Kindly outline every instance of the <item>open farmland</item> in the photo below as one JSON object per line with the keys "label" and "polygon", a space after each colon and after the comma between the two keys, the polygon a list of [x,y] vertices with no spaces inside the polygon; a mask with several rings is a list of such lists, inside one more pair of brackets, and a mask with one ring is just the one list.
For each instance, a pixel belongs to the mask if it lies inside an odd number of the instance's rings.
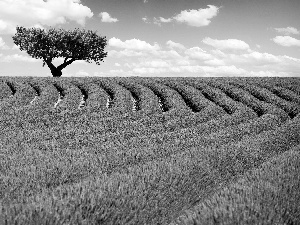
{"label": "open farmland", "polygon": [[300,78],[294,78],[96,78],[72,78],[0,77],[0,224],[170,224],[174,225],[211,224],[300,224]]}

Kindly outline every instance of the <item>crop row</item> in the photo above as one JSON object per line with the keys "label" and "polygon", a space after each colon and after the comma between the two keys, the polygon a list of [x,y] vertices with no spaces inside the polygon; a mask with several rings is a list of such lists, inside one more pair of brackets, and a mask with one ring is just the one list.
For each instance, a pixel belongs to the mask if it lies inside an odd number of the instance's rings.
{"label": "crop row", "polygon": [[[128,117],[128,113],[132,110],[132,103],[131,101],[133,97],[131,96],[135,95],[135,99],[139,102],[143,102],[145,107],[151,108],[152,104],[146,104],[154,101],[156,104],[154,112],[157,112],[157,98],[165,97],[161,99],[162,104],[165,100],[167,102],[162,106],[163,110],[170,108],[170,104],[177,107],[183,107],[187,109],[187,104],[190,105],[190,109],[195,112],[200,109],[197,109],[197,105],[195,105],[191,96],[187,95],[187,92],[183,93],[182,88],[178,89],[178,85],[176,82],[172,84],[169,81],[168,86],[173,85],[172,89],[178,91],[172,96],[168,90],[169,94],[162,94],[167,90],[166,86],[160,88],[161,92],[157,92],[157,85],[159,84],[152,85],[152,89],[158,93],[158,96],[153,95],[149,98],[150,95],[145,98],[146,95],[142,95],[143,92],[139,91],[138,95],[136,90],[126,94],[126,89],[125,92],[125,97],[120,93],[124,91],[116,91],[118,90],[125,89],[129,87],[122,88],[118,88],[115,83],[115,85],[111,85],[114,80],[106,80],[106,81],[102,79],[102,84],[110,94],[104,97],[102,96],[106,94],[104,90],[98,87],[96,92],[94,92],[94,96],[100,96],[95,93],[99,90],[102,90],[100,99],[99,97],[93,98],[92,94],[90,99],[88,92],[88,86],[93,85],[97,87],[94,83],[89,82],[87,86],[85,82],[79,85],[75,85],[68,84],[62,85],[63,82],[52,82],[55,87],[57,91],[52,87],[51,89],[51,85],[45,89],[45,87],[43,87],[39,94],[38,98],[34,102],[35,108],[40,106],[42,113],[45,108],[44,104],[39,103],[48,103],[54,101],[48,101],[52,98],[48,96],[52,96],[57,102],[57,98],[60,94],[64,99],[58,106],[59,110],[55,110],[55,112],[60,112],[65,109],[69,104],[72,115],[79,115],[83,113],[79,110],[71,110],[79,106],[81,95],[85,96],[86,113],[91,112],[96,112],[100,114],[104,117],[113,117],[117,116],[122,118],[124,114]],[[104,105],[105,98],[107,98],[106,101],[110,98],[112,103],[113,95],[120,97],[115,97],[115,101],[120,102],[113,105],[117,105],[120,109],[115,111],[121,112],[119,114],[109,113],[108,114],[107,107],[103,107]],[[285,106],[289,109],[285,109],[289,113],[292,118],[297,114],[299,110],[297,105],[293,104],[294,105],[289,105]],[[230,113],[230,106],[223,109]],[[97,106],[101,102],[102,107],[100,110]],[[134,114],[129,117],[142,117],[139,115],[134,115]],[[146,88],[145,88],[142,90],[148,90],[147,94],[152,92]],[[121,109],[123,104],[127,104],[123,110]],[[185,111],[182,112],[179,110],[173,110],[176,112],[181,112],[182,115]],[[148,80],[141,79],[145,83],[150,83],[146,81]],[[26,107],[26,110],[30,109],[34,107]],[[141,86],[136,81],[135,85]],[[294,98],[298,97],[294,93]],[[201,101],[197,101],[197,103],[201,104]],[[131,90],[134,85],[133,85],[130,86]],[[63,115],[66,116],[66,114],[64,111]],[[211,98],[211,96],[207,96],[205,97]],[[25,110],[21,110],[22,114]],[[122,80],[123,84],[125,79]],[[85,89],[83,87],[85,83]],[[260,98],[258,95],[256,98]],[[91,110],[95,108],[97,110]],[[146,112],[150,112],[147,109]],[[40,117],[40,114],[36,115]],[[31,98],[31,103],[33,103],[32,100]],[[208,94],[204,92],[203,94]],[[138,99],[143,99],[142,101]],[[7,110],[10,108],[6,108]],[[141,113],[142,115],[145,113]],[[184,89],[187,90],[188,88]],[[183,104],[182,99],[184,102]],[[180,105],[182,106],[175,106]],[[214,99],[209,99],[212,100]],[[116,110],[111,110],[114,111]]]}
{"label": "crop row", "polygon": [[[60,112],[65,109],[69,109],[72,111],[76,111],[76,114],[82,114],[83,113],[79,110],[74,109],[79,106],[80,102],[79,100],[83,94],[87,106],[86,108],[88,112],[92,111],[97,113],[102,114],[103,117],[122,116],[123,114],[130,113],[132,106],[132,93],[127,90],[123,87],[119,86],[111,80],[103,80],[97,80],[98,85],[99,85],[108,93],[106,101],[108,100],[109,104],[99,110],[98,106],[99,93],[96,93],[94,89],[93,95],[89,96],[85,90],[88,89],[83,88],[84,84],[78,84],[74,86],[69,82],[63,82],[59,80],[54,81],[48,80],[49,86],[40,88],[42,90],[40,95],[34,102],[34,107],[26,107],[23,111],[21,106],[19,108],[20,114],[27,110],[36,109],[40,108],[41,112],[45,109],[45,105],[40,103],[54,104],[53,100],[57,101],[59,96],[62,100],[57,106],[57,110],[53,110],[56,112]],[[140,92],[147,88],[142,88],[139,93],[144,93],[138,97],[143,99],[143,106],[148,107],[148,109],[152,108],[153,104],[149,105],[150,102],[157,100],[156,96],[154,94],[146,96],[144,92]],[[103,105],[103,92],[102,90],[100,100],[102,107]],[[95,84],[91,87],[89,82],[89,93],[93,93],[91,88],[95,87]],[[11,108],[5,108],[8,113]],[[52,111],[49,107],[47,111]],[[30,100],[35,99],[33,96]],[[12,112],[15,113],[15,108]],[[152,96],[155,99],[151,99]],[[17,98],[19,95],[14,97]],[[139,89],[141,86],[139,84]],[[150,90],[148,90],[149,95]],[[48,112],[44,113],[47,114]]]}
{"label": "crop row", "polygon": [[[6,109],[10,109],[16,105],[24,106],[29,104],[32,99],[34,99],[36,92],[30,85],[24,82],[16,82],[14,83],[7,81],[6,84],[3,84],[5,92],[9,94],[7,87],[10,87],[12,93],[15,92],[15,94],[14,95],[10,95],[10,97],[2,99],[2,100],[0,104],[0,110],[1,112]],[[5,89],[5,85],[7,86]],[[14,91],[17,90],[19,91]]]}
{"label": "crop row", "polygon": [[[253,110],[260,116],[267,113],[278,115],[284,120],[286,116],[283,110],[279,109],[268,103],[261,101],[242,89],[230,86],[224,89],[224,86],[217,86],[222,90],[211,87],[205,84],[201,84],[200,90],[186,86],[176,84],[177,91],[191,99],[194,99],[192,103],[200,107],[204,107],[200,112],[179,116],[171,116],[159,113],[151,115],[125,119],[122,117],[108,117],[101,118],[103,114],[83,114],[80,116],[73,116],[72,111],[69,116],[67,113],[59,114],[54,110],[45,117],[39,116],[39,113],[27,113],[28,118],[20,115],[19,118],[12,121],[2,119],[2,127],[13,124],[17,127],[30,131],[34,129],[42,134],[47,132],[51,137],[51,129],[56,135],[60,135],[59,131],[66,126],[72,135],[73,130],[81,130],[81,132],[93,133],[97,132],[108,133],[110,137],[122,134],[121,137],[140,135],[145,133],[150,134],[154,132],[168,131],[185,128],[192,125],[196,125],[210,120],[214,116],[221,116],[230,120],[234,113],[245,119],[252,118]],[[229,113],[228,115],[218,109],[215,104],[217,104]],[[51,127],[50,132],[48,127]],[[187,90],[192,90],[192,92]],[[194,97],[196,97],[196,102]],[[78,133],[73,134],[77,135]]]}
{"label": "crop row", "polygon": [[[118,136],[110,137],[106,136],[107,139],[112,141],[103,142],[103,137],[99,137],[97,134],[91,135],[85,133],[81,136],[77,136],[73,133],[69,133],[67,128],[64,130],[65,134],[53,137],[48,141],[39,130],[35,131],[28,131],[23,133],[23,139],[19,137],[15,137],[10,133],[6,133],[7,139],[6,143],[3,136],[2,143],[6,145],[6,151],[11,151],[11,153],[21,151],[17,154],[24,152],[28,154],[28,150],[34,154],[41,151],[45,154],[51,154],[56,151],[63,151],[67,150],[76,154],[82,154],[82,147],[93,150],[90,154],[97,150],[96,154],[103,155],[100,161],[91,168],[84,168],[91,172],[97,168],[107,172],[119,165],[125,166],[132,163],[151,159],[168,155],[174,152],[178,152],[193,146],[206,146],[211,145],[218,146],[228,142],[236,141],[240,139],[245,135],[259,133],[264,130],[273,129],[280,125],[280,121],[277,117],[270,115],[251,120],[249,122],[228,126],[220,125],[219,121],[214,121],[215,126],[213,130],[212,122],[193,128],[186,129],[180,133],[176,132],[171,132],[163,134],[157,133],[157,135],[136,137],[125,141],[124,137],[117,142]],[[35,139],[30,139],[32,133],[36,134]],[[11,138],[14,138],[14,145],[11,141]],[[8,164],[3,162],[2,165]]]}
{"label": "crop row", "polygon": [[[174,117],[174,119],[169,119],[165,120],[161,117],[155,117],[153,116],[139,120],[117,120],[113,119],[97,120],[97,119],[90,121],[77,119],[72,123],[69,121],[60,123],[55,125],[51,124],[45,127],[35,126],[31,127],[24,125],[23,121],[15,122],[19,128],[22,128],[26,131],[20,130],[13,130],[14,134],[19,131],[18,135],[22,135],[27,138],[37,134],[37,136],[46,139],[56,138],[62,135],[76,136],[88,134],[91,135],[97,133],[97,135],[103,135],[102,140],[109,139],[116,137],[122,140],[131,137],[161,132],[168,131],[175,131],[184,128],[197,126],[197,125],[211,120],[217,116],[220,118],[217,123],[230,125],[243,122],[255,117],[255,113],[241,104],[236,104],[232,115],[227,115],[221,112],[221,108],[214,106],[208,107],[192,116],[188,115],[184,117]],[[53,123],[53,119],[47,118],[49,122]],[[235,101],[230,101],[231,106],[234,105]],[[227,99],[222,94],[222,100]],[[64,133],[66,129],[68,133]],[[9,134],[13,136],[13,132]],[[211,89],[212,93],[215,90]]]}
{"label": "crop row", "polygon": [[288,114],[283,110],[274,105],[261,100],[251,95],[251,93],[241,88],[239,88],[233,85],[218,82],[214,82],[209,84],[213,86],[220,88],[223,92],[231,98],[242,103],[243,104],[252,109],[256,112],[258,116],[261,116],[265,114],[270,114],[277,115],[284,121],[288,118]]}
{"label": "crop row", "polygon": [[300,182],[300,144],[298,146],[278,156],[276,156],[269,161],[264,163],[260,168],[248,172],[242,176],[235,182],[217,192],[209,198],[202,201],[191,209],[188,210],[169,225],[206,224],[296,224],[300,221],[299,212],[299,208],[300,194],[299,190]]}
{"label": "crop row", "polygon": [[289,101],[283,100],[285,99],[280,98],[265,88],[263,88],[253,85],[249,85],[245,83],[241,83],[239,82],[234,84],[250,92],[253,96],[257,97],[256,98],[274,105],[282,109],[288,114],[290,118],[294,118],[300,111],[300,105],[297,104]]}
{"label": "crop row", "polygon": [[[88,224],[104,223],[109,224],[167,224],[176,218],[182,210],[191,207],[194,203],[202,200],[219,189],[220,184],[225,185],[231,182],[234,177],[241,175],[246,171],[258,167],[271,158],[299,144],[300,138],[300,117],[296,117],[281,126],[252,133],[232,142],[224,143],[220,146],[206,146],[196,145],[190,148],[179,148],[172,153],[166,153],[167,157],[161,158],[155,158],[150,161],[122,168],[110,174],[104,173],[101,168],[97,170],[97,166],[106,164],[102,160],[104,154],[93,149],[83,147],[79,150],[57,149],[53,148],[52,153],[53,161],[43,155],[51,154],[49,150],[26,148],[14,148],[16,155],[10,154],[11,164],[2,159],[3,168],[10,168],[13,174],[6,174],[4,183],[9,185],[4,190],[9,193],[1,193],[6,197],[2,204],[2,216],[10,223],[23,221],[24,223],[31,224],[37,221],[41,224],[54,224],[65,223],[78,224],[83,221]],[[80,176],[84,172],[91,175],[84,180],[77,183],[69,183],[68,180],[76,179],[76,175]],[[21,154],[28,166],[22,165],[23,170],[16,169],[21,164],[12,161],[18,157],[17,153]],[[24,183],[20,182],[25,175],[27,179]],[[29,163],[34,159],[36,167]],[[18,196],[13,205],[13,196]],[[91,169],[93,164],[97,165],[95,170]],[[41,191],[33,192],[36,187]],[[8,188],[16,186],[15,190]],[[57,186],[61,186],[54,188],[44,188]],[[169,150],[173,148],[168,148],[161,151]],[[48,173],[43,174],[43,170]]]}

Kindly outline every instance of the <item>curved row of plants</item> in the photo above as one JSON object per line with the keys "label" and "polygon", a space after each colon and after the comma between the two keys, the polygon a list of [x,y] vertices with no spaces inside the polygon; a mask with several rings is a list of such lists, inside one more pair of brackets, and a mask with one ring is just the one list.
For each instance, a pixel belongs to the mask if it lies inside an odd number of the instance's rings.
{"label": "curved row of plants", "polygon": [[[239,140],[235,140],[219,145],[213,145],[203,146],[199,144],[189,148],[161,148],[159,152],[170,151],[165,153],[166,157],[155,157],[150,161],[137,164],[138,159],[134,160],[132,166],[122,167],[118,170],[108,174],[103,172],[103,168],[93,171],[89,171],[92,175],[77,183],[68,183],[63,184],[65,180],[71,179],[68,175],[79,176],[83,172],[88,172],[90,165],[100,160],[97,165],[106,165],[101,160],[101,151],[82,147],[76,151],[66,149],[62,151],[54,148],[52,153],[56,160],[52,162],[47,161],[47,157],[40,157],[42,153],[46,154],[47,149],[34,149],[31,153],[37,157],[28,157],[28,160],[37,160],[36,165],[43,166],[47,172],[44,177],[39,175],[40,167],[25,166],[25,171],[15,170],[19,177],[29,174],[30,178],[25,180],[29,183],[21,184],[15,184],[18,199],[6,201],[9,206],[3,204],[2,215],[9,223],[20,222],[32,224],[37,221],[41,224],[53,223],[51,224],[67,223],[78,224],[84,221],[89,224],[105,223],[110,224],[168,224],[182,213],[182,209],[187,209],[211,196],[219,190],[236,180],[247,171],[257,168],[270,159],[300,144],[300,117],[296,117],[281,126],[259,130],[254,129],[247,135],[242,136]],[[286,204],[295,202],[290,195],[296,192],[285,192],[286,196],[282,197]],[[41,192],[35,193],[27,190],[33,187],[40,187]],[[81,163],[68,162],[67,159],[77,159]],[[289,204],[292,210],[296,210],[297,205]],[[68,157],[58,157],[68,153]],[[106,157],[115,163],[116,158],[112,159]],[[40,186],[34,183],[40,181]],[[30,146],[25,150],[30,151]],[[21,147],[19,151],[25,151]],[[118,159],[122,159],[121,154]],[[73,169],[75,170],[68,174]]]}

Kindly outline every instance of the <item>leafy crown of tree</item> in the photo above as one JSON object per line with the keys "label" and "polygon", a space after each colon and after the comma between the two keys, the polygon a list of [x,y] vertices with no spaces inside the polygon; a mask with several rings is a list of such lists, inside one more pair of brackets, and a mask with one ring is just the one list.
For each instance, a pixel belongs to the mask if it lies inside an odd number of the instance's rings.
{"label": "leafy crown of tree", "polygon": [[[48,31],[40,28],[26,28],[17,26],[16,29],[17,30],[16,34],[12,37],[15,44],[20,47],[21,51],[25,51],[32,57],[38,59],[43,59],[43,66],[47,64],[51,70],[61,70],[76,60],[84,60],[89,63],[94,60],[98,66],[105,56],[107,56],[107,52],[104,52],[104,48],[106,47],[107,43],[106,37],[98,36],[95,31],[80,29],[77,28],[71,31],[67,30],[50,28]],[[54,58],[64,58],[64,62],[60,66],[56,67],[51,63]]]}

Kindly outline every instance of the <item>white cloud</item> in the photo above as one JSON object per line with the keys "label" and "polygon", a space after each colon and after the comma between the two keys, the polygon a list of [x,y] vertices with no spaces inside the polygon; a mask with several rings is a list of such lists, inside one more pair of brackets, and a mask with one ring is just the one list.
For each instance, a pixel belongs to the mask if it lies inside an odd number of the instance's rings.
{"label": "white cloud", "polygon": [[166,18],[161,17],[160,16],[158,20],[155,16],[153,19],[153,23],[159,26],[161,26],[161,23],[170,23],[172,20],[172,18],[164,19]]}
{"label": "white cloud", "polygon": [[90,76],[88,72],[81,70],[77,72],[76,72],[75,76],[83,77],[87,77]]}
{"label": "white cloud", "polygon": [[113,37],[114,38],[109,39],[109,46],[118,48],[122,48],[131,50],[150,51],[155,51],[160,49],[159,45],[156,43],[153,45],[150,44],[144,41],[142,41],[138,39],[132,39],[124,41],[124,42],[117,38]]}
{"label": "white cloud", "polygon": [[299,47],[300,45],[300,40],[294,38],[289,36],[276,36],[276,37],[272,39],[270,39],[276,43],[276,44],[281,45],[286,47],[297,46]]}
{"label": "white cloud", "polygon": [[157,74],[164,73],[168,71],[166,68],[148,68],[142,67],[140,68],[134,68],[132,71],[137,74]]}
{"label": "white cloud", "polygon": [[209,8],[194,10],[186,11],[188,10],[181,11],[181,13],[172,18],[175,20],[181,23],[185,23],[190,26],[200,27],[202,26],[206,26],[210,24],[212,18],[216,16],[218,14],[219,8],[213,5],[208,5]]}
{"label": "white cloud", "polygon": [[168,23],[172,21],[172,19],[170,18],[166,19],[162,17],[159,17],[160,22],[164,23]]}
{"label": "white cloud", "polygon": [[214,56],[222,58],[226,58],[227,56],[225,53],[218,49],[214,49],[210,51]]}
{"label": "white cloud", "polygon": [[[159,26],[163,23],[169,23],[173,21],[175,21],[179,23],[185,23],[190,26],[200,27],[209,25],[211,23],[211,19],[217,15],[219,11],[220,8],[217,7],[213,5],[208,5],[209,8],[194,10],[184,10],[180,13],[174,16],[175,17],[167,18],[168,19],[161,17],[158,18],[154,17],[153,20],[153,24],[155,24]],[[146,17],[145,17],[141,19],[146,23],[151,24],[150,20]]]}
{"label": "white cloud", "polygon": [[118,63],[113,64],[118,67],[120,67],[122,65]]}
{"label": "white cloud", "polygon": [[202,42],[208,45],[215,47],[216,49],[225,50],[250,50],[250,48],[248,44],[243,41],[235,39],[231,39],[223,40],[212,39],[208,37],[207,37],[203,39]]}
{"label": "white cloud", "polygon": [[152,60],[146,60],[138,64],[131,64],[134,65],[136,67],[152,67],[157,68],[170,67],[171,64],[168,62],[163,60],[157,59],[159,60],[154,59]]}
{"label": "white cloud", "polygon": [[268,70],[266,71],[250,71],[249,74],[250,76],[263,77],[289,77],[290,75],[289,73],[283,72],[279,72],[272,70],[273,71]]}
{"label": "white cloud", "polygon": [[143,0],[144,3],[148,3],[148,0]]}
{"label": "white cloud", "polygon": [[256,65],[264,64],[264,65],[268,64],[279,63],[281,60],[277,57],[273,55],[268,53],[252,52],[248,54],[244,54],[240,56],[237,57],[240,57],[244,58],[248,61],[246,62],[251,62],[255,61],[256,63]]}
{"label": "white cloud", "polygon": [[3,56],[3,54],[0,58],[0,61],[3,62],[11,62],[15,61],[28,62],[41,62],[41,60],[29,57],[30,56],[26,56],[18,54],[13,54],[15,55],[9,55]]}
{"label": "white cloud", "polygon": [[188,56],[192,59],[203,60],[208,60],[212,59],[212,55],[207,53],[205,53],[207,52],[198,47],[193,47],[188,49],[185,52],[186,55]]}
{"label": "white cloud", "polygon": [[222,60],[216,58],[209,60],[203,62],[206,64],[212,66],[225,66],[225,62]]}
{"label": "white cloud", "polygon": [[143,17],[142,20],[146,23],[150,23],[148,18],[147,17]]}
{"label": "white cloud", "polygon": [[185,46],[179,43],[174,42],[170,40],[166,42],[168,48],[173,49],[178,49],[182,50],[186,49]]}
{"label": "white cloud", "polygon": [[116,22],[120,21],[116,18],[112,18],[109,14],[110,13],[104,12],[102,12],[98,15],[102,18],[101,21],[103,22],[107,22],[109,23]]}
{"label": "white cloud", "polygon": [[148,53],[158,58],[168,58],[177,59],[182,57],[178,52],[174,50],[166,51],[160,50],[156,50],[158,51],[152,51]]}
{"label": "white cloud", "polygon": [[294,61],[300,63],[300,59],[299,59],[292,57],[284,55],[283,58],[286,59]]}
{"label": "white cloud", "polygon": [[67,22],[67,20],[75,21],[84,27],[86,18],[91,18],[93,14],[90,9],[86,6],[82,5],[79,0],[50,0],[46,1],[42,0],[0,0],[0,33],[11,34],[15,33],[15,29],[16,25],[28,27],[46,25],[53,26],[59,24],[63,24]]}
{"label": "white cloud", "polygon": [[1,36],[0,39],[0,49],[4,49],[5,50],[10,48],[6,45],[6,44],[2,38]]}
{"label": "white cloud", "polygon": [[286,28],[275,28],[276,31],[280,33],[283,33],[285,35],[295,34],[299,34],[300,33],[296,28],[292,27],[288,27]]}
{"label": "white cloud", "polygon": [[[120,75],[129,76],[133,75],[154,76],[179,76],[179,74],[185,76],[288,76],[297,76],[300,70],[300,59],[283,55],[274,55],[269,53],[256,51],[251,50],[245,42],[236,39],[220,40],[207,39],[207,41],[215,47],[219,47],[220,49],[205,50],[199,46],[189,48],[185,48],[181,43],[177,43],[170,40],[162,47],[153,48],[156,45],[151,45],[144,41],[133,39],[124,41],[113,37],[110,47],[114,47],[111,51],[110,49],[108,54],[119,59],[114,62],[116,66],[121,64],[125,67],[118,67],[125,69]],[[224,50],[232,49],[235,51],[221,51]]]}
{"label": "white cloud", "polygon": [[111,57],[115,57],[120,58],[125,56],[126,57],[144,56],[146,55],[145,52],[137,51],[129,49],[125,49],[120,51],[114,50],[109,50],[108,52],[108,56]]}
{"label": "white cloud", "polygon": [[210,73],[210,75],[219,75],[223,76],[225,75],[229,76],[246,75],[247,73],[246,69],[238,68],[236,66],[232,65],[229,66],[225,66],[211,67],[202,67],[203,69],[206,73]]}

